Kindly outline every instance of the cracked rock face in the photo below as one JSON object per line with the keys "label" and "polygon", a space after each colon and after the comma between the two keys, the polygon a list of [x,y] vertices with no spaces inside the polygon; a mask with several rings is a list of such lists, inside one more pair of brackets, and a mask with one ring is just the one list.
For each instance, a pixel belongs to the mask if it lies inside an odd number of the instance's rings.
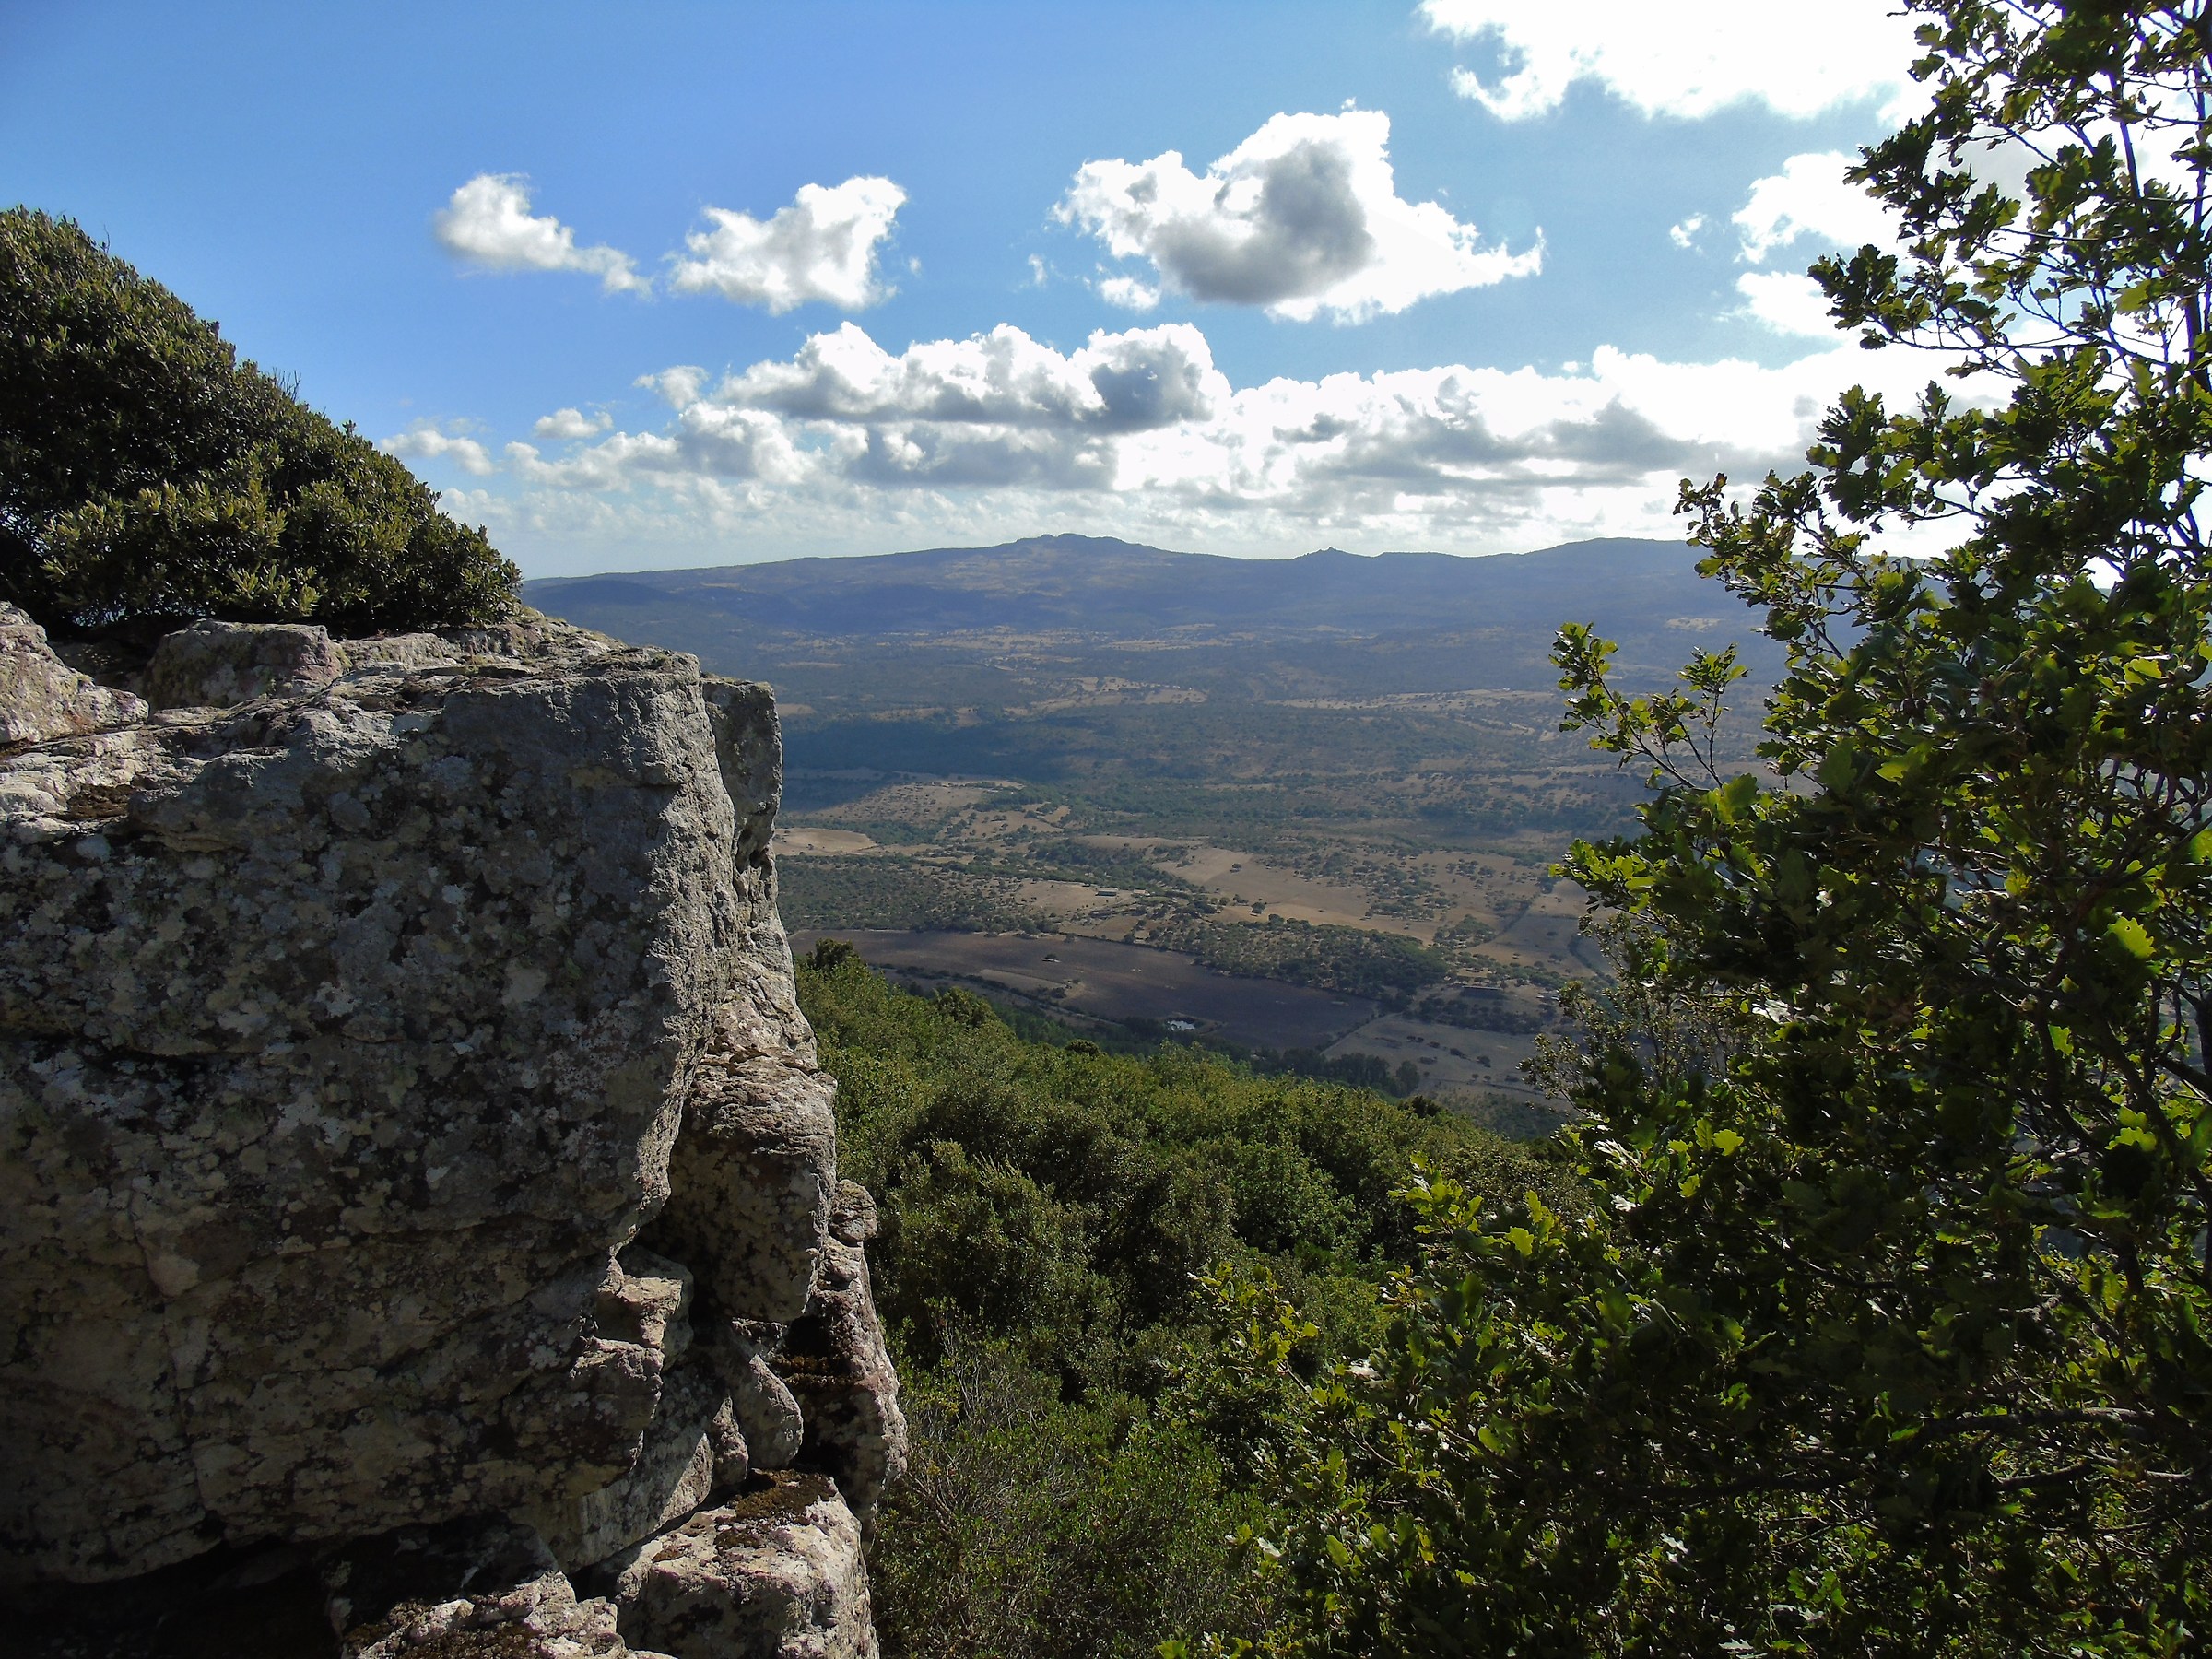
{"label": "cracked rock face", "polygon": [[747,1432],[759,1424],[771,1459],[830,1471],[863,1512],[900,1453],[896,1396],[836,1171],[831,1092],[797,1006],[767,856],[782,764],[773,706],[765,688],[702,677],[691,658],[622,646],[528,616],[503,628],[334,643],[317,629],[196,627],[164,641],[140,678],[163,712],[70,673],[29,627],[0,615],[0,1587],[113,1580],[269,1539],[317,1549],[477,1516],[528,1524],[555,1577],[636,1547],[758,1476]]}
{"label": "cracked rock face", "polygon": [[529,1528],[491,1518],[470,1518],[439,1526],[400,1528],[335,1556],[324,1568],[330,1616],[344,1659],[458,1659],[474,1655],[526,1654],[535,1659],[657,1659],[628,1647],[619,1637],[614,1606],[603,1599],[580,1601],[543,1543]]}

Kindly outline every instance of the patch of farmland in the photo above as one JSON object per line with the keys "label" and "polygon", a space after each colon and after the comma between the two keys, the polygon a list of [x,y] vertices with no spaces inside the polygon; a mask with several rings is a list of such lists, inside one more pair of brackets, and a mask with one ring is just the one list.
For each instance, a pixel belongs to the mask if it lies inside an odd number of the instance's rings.
{"label": "patch of farmland", "polygon": [[[871,965],[895,973],[934,975],[973,981],[1028,999],[1043,1008],[1107,1020],[1188,1021],[1191,1030],[1256,1049],[1323,1048],[1373,1019],[1380,1008],[1366,998],[1269,981],[1217,973],[1181,953],[1109,941],[1062,935],[830,929],[830,934],[853,945]],[[794,950],[806,950],[822,933],[804,930],[793,935]]]}

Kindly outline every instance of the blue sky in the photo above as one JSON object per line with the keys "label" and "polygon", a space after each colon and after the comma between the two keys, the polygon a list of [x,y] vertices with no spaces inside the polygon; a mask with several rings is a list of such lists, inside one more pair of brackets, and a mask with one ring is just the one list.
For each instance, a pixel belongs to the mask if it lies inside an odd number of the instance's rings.
{"label": "blue sky", "polygon": [[535,575],[973,542],[1061,529],[1249,556],[1413,547],[1493,553],[1597,533],[1665,534],[1676,477],[1788,464],[1818,407],[1849,379],[1904,374],[1827,334],[1797,275],[1818,252],[1883,233],[1838,179],[1839,157],[1887,132],[1909,99],[1900,34],[1878,0],[1534,7],[1524,0],[1364,4],[293,6],[18,4],[0,6],[0,196],[74,217],[324,408],[387,443]]}

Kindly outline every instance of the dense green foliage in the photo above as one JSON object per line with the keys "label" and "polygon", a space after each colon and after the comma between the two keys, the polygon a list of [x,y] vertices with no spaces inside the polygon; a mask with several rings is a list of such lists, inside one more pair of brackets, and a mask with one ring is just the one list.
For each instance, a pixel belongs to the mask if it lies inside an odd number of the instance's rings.
{"label": "dense green foliage", "polygon": [[488,619],[507,606],[520,574],[475,531],[443,517],[430,493],[400,463],[309,407],[251,363],[240,364],[214,324],[94,242],[75,223],[20,207],[0,213],[0,594],[48,625],[88,629],[137,618],[314,619],[351,631]]}
{"label": "dense green foliage", "polygon": [[[2212,449],[2212,235],[2206,194],[2212,42],[2206,6],[1917,0],[1933,109],[1865,155],[1854,176],[1897,214],[1903,253],[1868,249],[1815,270],[1842,325],[1944,353],[1964,382],[1900,411],[1855,391],[1828,415],[1808,471],[1733,503],[1722,482],[1684,491],[1708,569],[1763,611],[1790,664],[1764,721],[1768,776],[1724,776],[1707,745],[1734,661],[1701,655],[1669,698],[1624,695],[1589,629],[1561,637],[1571,721],[1655,767],[1641,837],[1575,850],[1571,873],[1634,922],[1615,934],[1640,1019],[1600,1021],[1574,1072],[1583,1166],[1602,1203],[1578,1218],[1494,1183],[1435,1175],[1414,1191],[1425,1261],[1390,1289],[1391,1333],[1370,1362],[1284,1394],[1268,1457],[1285,1503],[1268,1545],[1298,1614],[1272,1645],[1303,1653],[2174,1653],[2203,1651],[2212,1620],[2212,575],[2196,513]],[[1876,538],[1900,523],[1948,531],[1941,558],[1884,556]],[[1262,1307],[1247,1374],[1279,1374]],[[1977,177],[2027,164],[2019,191]]]}
{"label": "dense green foliage", "polygon": [[1227,1547],[1230,1536],[1262,1520],[1265,1507],[1203,1434],[1170,1412],[1121,1398],[1065,1400],[1056,1380],[985,1340],[956,1341],[934,1367],[900,1366],[911,1446],[907,1474],[891,1494],[869,1563],[879,1637],[891,1658],[1148,1659],[1168,1632],[1200,1627],[1257,1632],[1270,1621],[1263,1589]]}
{"label": "dense green foliage", "polygon": [[1436,1168],[1541,1186],[1564,1204],[1572,1187],[1566,1171],[1449,1116],[1336,1085],[1261,1075],[1191,1046],[1169,1045],[1145,1055],[1111,1054],[1084,1041],[1057,1044],[1022,1039],[981,997],[951,988],[926,998],[898,991],[832,940],[800,965],[802,998],[830,1071],[839,1078],[840,1167],[880,1195],[885,1230],[871,1252],[878,1307],[911,1355],[932,1359],[946,1331],[981,1331],[1060,1373],[1070,1388],[1150,1390],[1150,1361],[1194,1315],[1193,1277],[1231,1258],[1264,1257],[1316,1317],[1355,1328],[1369,1317],[1379,1262],[1410,1258],[1411,1218],[1389,1198],[1420,1158]]}
{"label": "dense green foliage", "polygon": [[936,1654],[1141,1654],[1182,1629],[1255,1629],[1255,1586],[1233,1567],[1222,1540],[1264,1512],[1208,1391],[1176,1382],[1217,1340],[1201,1277],[1226,1272],[1284,1288],[1309,1314],[1291,1363],[1311,1376],[1330,1355],[1360,1351],[1379,1334],[1376,1285],[1413,1255],[1409,1212],[1391,1199],[1416,1159],[1576,1208],[1571,1171],[1450,1117],[1341,1087],[1266,1076],[1188,1047],[1115,1055],[1064,1032],[1056,1042],[1020,1036],[978,997],[954,989],[925,998],[895,990],[837,940],[799,963],[800,996],[839,1089],[840,1169],[877,1193],[883,1230],[869,1250],[876,1293],[914,1407],[912,1474],[892,1491],[872,1563],[888,1651]]}

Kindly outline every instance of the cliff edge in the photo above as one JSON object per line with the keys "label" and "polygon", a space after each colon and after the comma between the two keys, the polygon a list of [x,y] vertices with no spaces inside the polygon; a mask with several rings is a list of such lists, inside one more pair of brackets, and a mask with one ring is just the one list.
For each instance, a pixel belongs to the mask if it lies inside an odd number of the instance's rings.
{"label": "cliff edge", "polygon": [[500,627],[343,642],[310,627],[194,624],[102,685],[65,665],[21,612],[0,614],[0,1592],[68,1653],[70,1622],[162,1607],[161,1619],[221,1618],[223,1586],[313,1581],[338,1653],[872,1654],[861,1531],[903,1454],[903,1428],[867,1282],[868,1195],[837,1178],[830,1082],[797,1007],[769,855],[782,756],[769,692],[530,615]]}

